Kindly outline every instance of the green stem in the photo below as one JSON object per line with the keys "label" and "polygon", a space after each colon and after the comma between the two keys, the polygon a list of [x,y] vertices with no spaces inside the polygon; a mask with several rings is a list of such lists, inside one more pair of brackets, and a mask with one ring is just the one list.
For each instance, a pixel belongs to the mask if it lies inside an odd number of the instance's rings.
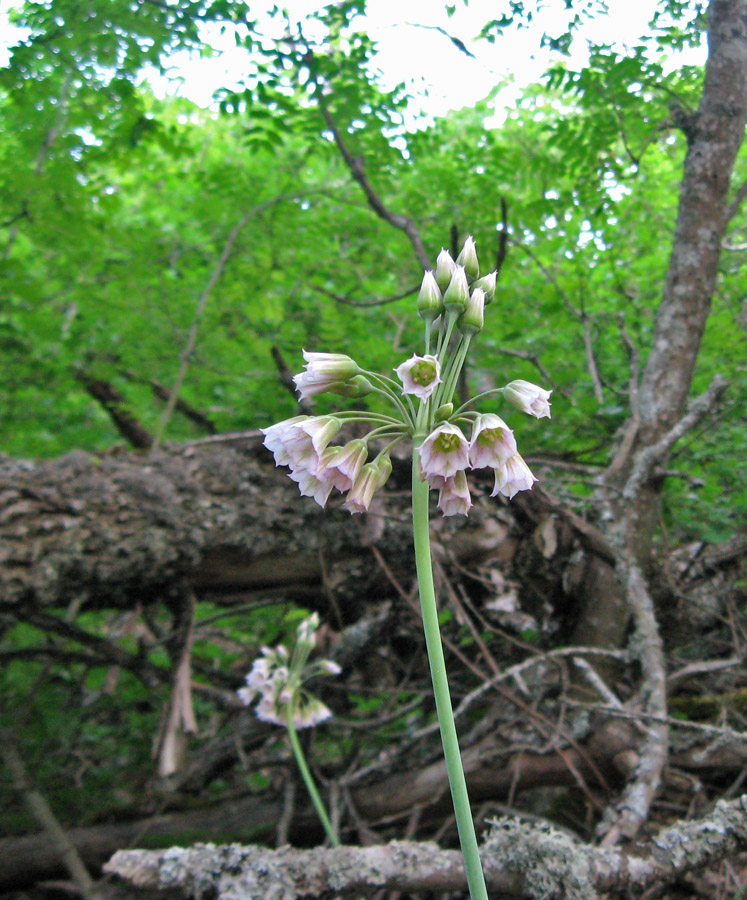
{"label": "green stem", "polygon": [[287,729],[293,754],[315,809],[332,846],[336,847],[340,846],[340,842],[331,823],[306,761],[294,724],[295,702],[290,702],[287,707],[286,717]]}
{"label": "green stem", "polygon": [[456,820],[470,894],[472,900],[488,900],[487,893],[461,759],[451,702],[439,626],[431,559],[429,529],[429,485],[419,479],[419,451],[415,449],[413,455],[412,489],[413,501],[413,531],[417,573],[425,635],[437,711]]}

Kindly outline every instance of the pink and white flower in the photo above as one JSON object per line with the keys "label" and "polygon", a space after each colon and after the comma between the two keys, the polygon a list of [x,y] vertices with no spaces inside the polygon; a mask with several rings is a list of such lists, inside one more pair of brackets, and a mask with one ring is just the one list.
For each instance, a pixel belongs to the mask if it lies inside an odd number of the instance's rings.
{"label": "pink and white flower", "polygon": [[472,503],[466,476],[464,470],[460,470],[453,476],[444,480],[444,484],[440,491],[438,505],[445,517],[458,514],[467,515]]}
{"label": "pink and white flower", "polygon": [[265,436],[263,442],[264,446],[272,452],[277,466],[290,465],[291,459],[288,450],[288,443],[296,437],[299,424],[306,421],[311,417],[303,415],[287,419],[260,430]]}
{"label": "pink and white flower", "polygon": [[314,473],[319,464],[319,456],[342,426],[340,420],[330,416],[300,416],[286,420],[261,431],[265,434],[264,445],[273,452],[277,465],[287,465],[297,469],[305,469]]}
{"label": "pink and white flower", "polygon": [[329,447],[321,454],[319,467],[316,474],[320,480],[330,481],[337,490],[343,493],[351,488],[367,458],[368,450],[366,443],[359,439],[353,439],[342,447]]}
{"label": "pink and white flower", "polygon": [[550,405],[549,401],[552,391],[548,391],[532,383],[520,379],[510,382],[504,389],[503,396],[507,401],[520,410],[537,418],[551,417]]}
{"label": "pink and white flower", "polygon": [[474,423],[470,445],[470,465],[474,468],[496,468],[505,464],[507,460],[517,454],[517,445],[512,431],[500,417],[491,413],[479,415]]}
{"label": "pink and white flower", "polygon": [[360,373],[360,369],[353,359],[343,354],[308,352],[304,350],[302,355],[306,361],[306,371],[292,377],[302,400],[327,391],[334,386],[342,384]]}
{"label": "pink and white flower", "polygon": [[532,489],[533,483],[538,480],[533,474],[526,463],[520,455],[516,455],[508,459],[504,465],[495,468],[495,478],[494,489],[490,496],[495,496],[499,493],[511,499],[519,491]]}
{"label": "pink and white flower", "polygon": [[327,501],[334,485],[331,480],[323,480],[307,468],[299,468],[289,473],[289,477],[298,484],[300,493],[303,496],[312,497],[319,506],[323,508]]}
{"label": "pink and white flower", "polygon": [[439,475],[445,478],[455,475],[457,471],[465,469],[470,465],[469,454],[469,444],[460,429],[456,426],[448,422],[440,425],[425,439],[420,448],[421,470],[426,477],[433,475]]}
{"label": "pink and white flower", "polygon": [[442,383],[440,362],[434,355],[427,355],[421,356],[415,355],[395,369],[397,375],[403,383],[403,394],[412,394],[423,400],[427,400],[434,392],[437,385]]}
{"label": "pink and white flower", "polygon": [[348,494],[343,506],[352,514],[361,513],[368,510],[371,501],[375,492],[384,485],[392,471],[392,464],[388,456],[383,456],[371,463],[363,465],[360,472]]}

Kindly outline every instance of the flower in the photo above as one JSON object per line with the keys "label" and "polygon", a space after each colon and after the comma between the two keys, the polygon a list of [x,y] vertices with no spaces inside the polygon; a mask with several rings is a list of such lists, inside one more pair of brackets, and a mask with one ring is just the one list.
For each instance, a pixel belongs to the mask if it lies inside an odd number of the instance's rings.
{"label": "flower", "polygon": [[483,468],[487,467],[496,468],[505,464],[507,460],[517,454],[517,445],[512,431],[500,417],[491,413],[479,415],[474,423],[470,445],[470,465],[474,468]]}
{"label": "flower", "polygon": [[436,357],[432,355],[421,356],[415,355],[395,369],[397,375],[403,383],[403,394],[412,394],[423,400],[427,400],[434,392],[438,384],[443,383],[440,375],[441,367]]}
{"label": "flower", "polygon": [[464,267],[467,275],[471,281],[479,277],[479,265],[476,251],[475,242],[472,236],[468,236],[462,250],[456,260],[456,264]]}
{"label": "flower", "polygon": [[456,268],[456,265],[449,252],[442,248],[437,258],[435,274],[435,279],[440,291],[445,291],[449,285],[453,274]]}
{"label": "flower", "polygon": [[459,330],[464,334],[474,335],[483,329],[484,319],[485,293],[482,288],[477,288],[472,291],[465,310],[459,320],[458,325]]}
{"label": "flower", "polygon": [[507,460],[505,464],[496,468],[494,489],[490,496],[495,496],[499,493],[511,499],[518,491],[531,489],[533,484],[537,479],[533,474],[526,463],[520,455],[517,454]]}
{"label": "flower", "polygon": [[441,292],[436,279],[432,271],[425,271],[417,301],[417,306],[419,314],[425,321],[433,321],[443,310],[443,302]]}
{"label": "flower", "polygon": [[504,389],[504,398],[515,407],[528,414],[538,418],[551,417],[550,406],[548,401],[552,391],[548,391],[532,383],[522,380],[513,380]]}
{"label": "flower", "polygon": [[274,455],[277,466],[292,464],[288,450],[288,443],[296,437],[296,430],[300,423],[308,420],[310,416],[297,416],[282,421],[266,428],[259,429],[265,436],[263,443]]}
{"label": "flower", "polygon": [[313,498],[320,507],[324,507],[328,499],[334,485],[331,479],[323,479],[318,477],[312,472],[305,468],[300,468],[289,473],[289,477],[298,484],[301,496],[308,496]]}
{"label": "flower", "polygon": [[382,456],[370,463],[363,465],[343,505],[351,514],[360,513],[367,511],[374,493],[386,482],[392,470],[391,459],[387,456]]}
{"label": "flower", "polygon": [[355,438],[342,447],[328,447],[320,457],[320,463],[316,475],[321,481],[329,481],[339,491],[343,493],[352,487],[368,455],[368,449],[365,441]]}
{"label": "flower", "polygon": [[463,266],[457,265],[447,288],[443,296],[444,307],[447,311],[460,313],[464,311],[467,305],[469,298],[469,290],[466,273]]}
{"label": "flower", "polygon": [[472,503],[467,481],[464,470],[459,470],[454,476],[444,479],[443,485],[440,490],[438,505],[444,516],[451,516],[457,514],[467,515]]}
{"label": "flower", "polygon": [[451,423],[445,422],[432,431],[430,435],[424,440],[420,448],[421,469],[425,476],[438,475],[448,478],[460,470],[469,467],[469,444],[459,428]]}
{"label": "flower", "polygon": [[319,456],[340,429],[342,423],[333,416],[295,417],[261,430],[265,434],[264,445],[274,453],[276,465],[287,465],[297,469],[306,469],[314,474],[319,464]]}
{"label": "flower", "polygon": [[263,647],[261,657],[255,660],[250,671],[245,678],[247,687],[238,689],[238,696],[244,705],[250,705],[256,696],[260,698],[255,710],[256,715],[260,720],[287,727],[289,708],[293,715],[293,726],[297,729],[309,727],[329,718],[332,714],[328,707],[304,688],[305,682],[319,674],[338,675],[341,671],[340,666],[332,660],[318,659],[307,664],[308,657],[316,642],[316,631],[319,626],[319,616],[315,613],[300,623],[296,633],[296,642],[291,656],[283,644],[274,649]]}
{"label": "flower", "polygon": [[293,376],[293,380],[299,393],[301,401],[315,395],[328,391],[347,382],[362,371],[352,358],[343,354],[308,352],[303,349],[303,356],[307,363],[305,367],[307,371]]}

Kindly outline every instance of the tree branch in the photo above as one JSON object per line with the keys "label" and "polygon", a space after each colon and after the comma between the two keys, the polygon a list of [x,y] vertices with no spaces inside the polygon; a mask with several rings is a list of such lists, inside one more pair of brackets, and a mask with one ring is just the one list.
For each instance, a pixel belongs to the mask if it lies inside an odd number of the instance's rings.
{"label": "tree branch", "polygon": [[323,99],[320,103],[320,108],[325,121],[345,162],[354,178],[358,183],[363,191],[372,210],[383,220],[395,228],[404,231],[410,241],[419,264],[422,269],[427,270],[434,268],[422,242],[415,222],[409,217],[392,212],[383,202],[372,186],[365,174],[362,161],[353,157]]}

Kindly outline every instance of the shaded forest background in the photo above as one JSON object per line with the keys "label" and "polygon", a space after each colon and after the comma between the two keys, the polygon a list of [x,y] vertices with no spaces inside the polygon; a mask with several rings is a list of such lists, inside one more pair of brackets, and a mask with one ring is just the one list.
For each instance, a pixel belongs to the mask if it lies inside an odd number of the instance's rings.
{"label": "shaded forest background", "polygon": [[[289,376],[301,369],[301,349],[348,353],[367,368],[386,373],[421,346],[415,300],[424,268],[472,233],[485,270],[498,269],[498,290],[459,390],[473,394],[522,377],[554,390],[552,422],[509,420],[540,484],[507,505],[478,480],[469,519],[432,520],[444,634],[477,825],[508,812],[554,823],[587,846],[644,846],[658,828],[710,815],[716,801],[740,797],[746,765],[745,399],[747,160],[741,146],[747,103],[747,11],[743,2],[659,3],[649,32],[636,46],[590,45],[582,68],[567,54],[586,17],[605,15],[600,3],[574,5],[567,33],[543,35],[556,61],[503,117],[498,83],[485,101],[407,130],[408,88],[384,91],[368,63],[376,48],[365,30],[364,1],[332,4],[300,23],[279,13],[274,37],[257,25],[253,8],[232,0],[49,2],[20,5],[15,15],[25,30],[0,75],[0,583],[1,891],[61,891],[66,845],[95,876],[118,848],[229,841],[310,847],[324,838],[298,781],[284,734],[241,709],[235,693],[262,646],[290,640],[301,618],[314,609],[323,617],[324,654],[343,665],[343,677],[318,688],[336,717],[306,737],[308,752],[346,844],[368,846],[400,837],[455,843],[417,607],[408,519],[408,463],[403,458],[372,513],[354,520],[334,502],[323,512],[274,467],[257,429],[299,412]],[[219,90],[215,109],[157,97],[138,78],[145,64],[164,70],[173,50],[203,46],[205,25],[218,23],[253,53],[244,86]],[[664,867],[647,881],[674,897],[740,896],[747,886],[744,859],[733,849],[695,874]],[[520,3],[486,15],[480,39],[501,46],[516,27],[542,28],[539,8]],[[702,45],[709,33],[709,68],[679,64],[678,50]],[[456,33],[442,35],[444,63],[464,50]],[[341,405],[321,396],[313,408],[324,413]],[[614,897],[632,887],[604,883]]]}

